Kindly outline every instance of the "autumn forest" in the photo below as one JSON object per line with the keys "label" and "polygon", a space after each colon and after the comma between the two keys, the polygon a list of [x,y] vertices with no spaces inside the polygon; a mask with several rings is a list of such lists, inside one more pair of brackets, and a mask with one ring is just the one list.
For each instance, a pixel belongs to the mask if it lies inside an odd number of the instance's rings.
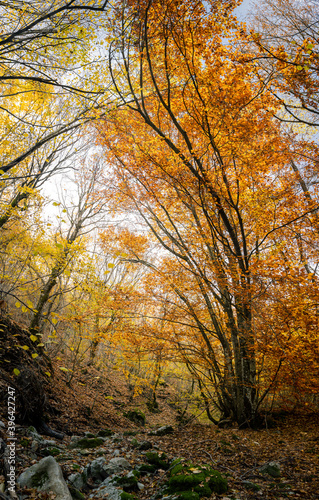
{"label": "autumn forest", "polygon": [[192,403],[192,411],[213,424],[226,420],[241,427],[256,426],[264,414],[281,411],[319,412],[319,163],[318,126],[319,46],[317,1],[265,0],[251,7],[244,21],[236,17],[239,0],[49,0],[12,0],[0,2],[0,152],[0,297],[1,319],[22,327],[27,334],[25,342],[12,335],[9,346],[2,347],[0,373],[17,381],[23,370],[18,352],[51,383],[58,375],[70,387],[83,369],[116,370],[128,380],[134,400],[147,386],[151,403],[156,410],[158,388],[166,380],[180,380]]}

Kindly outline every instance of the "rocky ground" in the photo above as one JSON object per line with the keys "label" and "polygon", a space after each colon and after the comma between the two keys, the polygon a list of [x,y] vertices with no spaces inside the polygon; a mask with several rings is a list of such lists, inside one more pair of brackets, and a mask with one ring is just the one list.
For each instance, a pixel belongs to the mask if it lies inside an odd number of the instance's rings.
{"label": "rocky ground", "polygon": [[[0,355],[0,499],[13,499],[66,500],[77,499],[140,500],[171,499],[177,496],[182,500],[198,500],[204,498],[229,500],[298,498],[305,500],[319,499],[319,436],[318,415],[287,414],[266,420],[262,429],[219,428],[203,419],[204,413],[197,419],[192,418],[174,384],[162,384],[157,391],[158,408],[155,413],[149,406],[149,393],[145,391],[133,398],[134,389],[120,373],[112,368],[78,367],[70,384],[69,374],[61,370],[62,360],[55,360],[51,366],[38,364],[37,373],[23,349],[11,348],[10,333],[21,342],[26,342],[24,333],[14,324],[8,323],[3,340],[4,348]],[[14,458],[15,480],[14,491],[9,491],[10,429],[9,424],[8,389],[11,385],[15,390]],[[46,435],[42,419],[59,434]],[[36,419],[39,413],[39,425],[33,422],[37,429],[21,422],[27,419]],[[18,376],[12,376],[13,367],[18,367],[22,373]],[[50,369],[52,374],[47,380],[45,374]]]}
{"label": "rocky ground", "polygon": [[[237,499],[277,499],[290,498],[319,499],[319,445],[318,422],[315,417],[309,417],[305,420],[287,416],[272,428],[257,430],[219,429],[212,425],[193,423],[189,425],[168,427],[168,433],[147,427],[130,425],[114,431],[111,426],[80,435],[66,436],[61,440],[39,435],[34,429],[23,426],[17,427],[16,472],[19,485],[16,490],[19,500],[30,498],[67,500],[72,498],[87,499],[132,500],[133,497],[123,495],[123,491],[142,500],[157,498],[172,498],[172,494],[162,491],[163,485],[170,480],[173,461],[177,459],[195,475],[201,473],[201,466],[211,467],[227,479],[228,486],[227,491],[211,492],[208,498]],[[19,480],[21,473],[47,457],[60,469],[72,496],[49,494],[52,484],[47,491],[40,492],[34,484]],[[186,500],[196,500],[200,497],[194,490],[195,486],[190,483],[186,488],[193,495],[182,498]],[[2,436],[6,433],[3,427]],[[0,483],[5,481],[3,476]]]}

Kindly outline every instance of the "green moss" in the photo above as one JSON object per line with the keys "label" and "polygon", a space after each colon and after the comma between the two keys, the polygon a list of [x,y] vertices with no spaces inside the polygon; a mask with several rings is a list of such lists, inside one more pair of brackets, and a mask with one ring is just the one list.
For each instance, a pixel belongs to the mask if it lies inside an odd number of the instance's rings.
{"label": "green moss", "polygon": [[45,456],[52,456],[54,457],[60,454],[61,452],[61,450],[57,448],[53,447],[49,447],[51,448],[45,448],[42,450],[42,454]]}
{"label": "green moss", "polygon": [[138,409],[133,409],[135,410],[130,410],[122,415],[127,418],[138,425],[145,425],[145,414]]}
{"label": "green moss", "polygon": [[177,491],[191,489],[199,484],[205,480],[205,474],[202,472],[195,474],[189,473],[187,472],[183,474],[178,474],[171,477],[168,482],[169,487],[172,492]]}
{"label": "green moss", "polygon": [[142,473],[154,473],[157,469],[158,468],[154,465],[148,464],[141,464],[139,467],[139,471]]}
{"label": "green moss", "polygon": [[[183,470],[183,465],[181,463],[177,463],[171,470],[170,475],[172,476],[177,474]],[[172,468],[172,465],[171,466]]]}
{"label": "green moss", "polygon": [[147,452],[145,456],[148,463],[154,465],[157,469],[161,469],[166,470],[170,467],[169,463],[166,460],[166,455],[167,454],[163,453],[160,455],[156,452]]}
{"label": "green moss", "polygon": [[133,495],[123,491],[120,496],[121,498],[121,500],[137,500],[137,497]]}
{"label": "green moss", "polygon": [[42,487],[49,478],[48,473],[45,471],[40,471],[33,474],[33,476],[31,478],[31,486],[37,488]]}
{"label": "green moss", "polygon": [[85,495],[83,494],[78,490],[72,486],[70,485],[68,485],[69,490],[72,497],[72,499],[77,500],[85,500]]}
{"label": "green moss", "polygon": [[197,492],[191,491],[182,491],[177,493],[178,497],[177,495],[178,500],[199,500],[200,496]]}
{"label": "green moss", "polygon": [[226,479],[219,472],[212,469],[209,465],[197,466],[190,463],[189,462],[184,464],[177,460],[172,463],[173,466],[170,473],[171,476],[166,484],[166,492],[169,494],[179,495],[179,499],[182,492],[186,494],[194,493],[200,497],[209,497],[214,492],[219,494],[226,492],[228,488]]}
{"label": "green moss", "polygon": [[123,434],[125,436],[134,436],[139,433],[138,432],[138,431],[124,431]]}
{"label": "green moss", "polygon": [[212,469],[211,469],[209,473],[209,479],[208,484],[212,491],[219,494],[225,493],[228,489],[227,479],[222,476],[219,472]]}
{"label": "green moss", "polygon": [[108,429],[103,429],[101,430],[97,433],[98,436],[103,437],[109,437],[115,434],[114,433],[112,430]]}
{"label": "green moss", "polygon": [[83,438],[73,443],[71,443],[70,448],[79,448],[81,449],[94,448],[103,444],[104,442],[102,438],[100,437],[96,437],[98,438]]}
{"label": "green moss", "polygon": [[193,490],[201,496],[199,497],[210,497],[212,493],[212,491],[208,484],[206,482],[195,487],[194,488]]}
{"label": "green moss", "polygon": [[121,487],[125,492],[132,491],[136,491],[138,488],[137,483],[138,485],[138,481],[136,477],[135,477],[133,473],[132,475],[121,477],[115,477],[112,482]]}
{"label": "green moss", "polygon": [[139,443],[137,439],[135,438],[131,440],[131,445],[136,448],[137,447],[139,446]]}
{"label": "green moss", "polygon": [[137,479],[139,479],[141,474],[140,473],[138,470],[133,470],[132,472]]}
{"label": "green moss", "polygon": [[24,447],[25,448],[29,447],[30,445],[30,441],[26,438],[22,438],[20,441],[20,445]]}

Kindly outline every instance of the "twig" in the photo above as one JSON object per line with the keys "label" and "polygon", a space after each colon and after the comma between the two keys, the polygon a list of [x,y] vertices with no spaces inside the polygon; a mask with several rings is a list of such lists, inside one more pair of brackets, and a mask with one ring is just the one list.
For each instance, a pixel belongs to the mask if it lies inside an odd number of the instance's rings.
{"label": "twig", "polygon": [[205,454],[206,453],[207,454],[213,463],[215,463],[215,462],[212,457],[210,453],[205,450],[203,450]]}

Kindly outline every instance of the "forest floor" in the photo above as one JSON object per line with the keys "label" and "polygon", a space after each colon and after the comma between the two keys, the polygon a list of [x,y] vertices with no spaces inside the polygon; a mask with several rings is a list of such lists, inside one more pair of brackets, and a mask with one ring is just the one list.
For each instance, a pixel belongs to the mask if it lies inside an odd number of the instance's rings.
{"label": "forest floor", "polygon": [[[165,384],[160,385],[157,394],[158,410],[155,414],[147,408],[150,395],[147,391],[136,397],[132,398],[132,388],[120,372],[111,368],[102,370],[90,367],[78,371],[69,387],[66,383],[68,374],[61,371],[55,361],[54,369],[55,375],[47,386],[46,418],[51,428],[65,434],[64,443],[68,445],[73,435],[82,436],[86,432],[96,433],[100,430],[107,428],[117,433],[118,446],[117,455],[125,457],[133,464],[141,460],[141,452],[134,445],[134,441],[148,440],[156,451],[166,453],[169,459],[182,457],[195,465],[208,464],[228,477],[229,491],[221,495],[213,494],[210,498],[227,500],[300,498],[306,500],[319,499],[319,415],[286,414],[275,418],[261,429],[240,429],[235,425],[229,428],[219,428],[203,418],[186,420],[192,415],[186,412],[182,424],[180,418],[183,408],[175,387]],[[100,450],[93,450],[80,454],[70,449],[68,459],[59,461],[66,479],[75,467],[83,467],[102,454]],[[136,493],[140,500],[150,500],[168,475],[166,471],[160,470],[143,478],[144,489]],[[31,447],[24,447],[17,442],[17,475],[42,457],[31,454]],[[6,427],[8,423],[7,407],[5,393],[9,379],[2,370],[5,379],[0,380],[0,419]],[[146,416],[145,426],[138,426],[123,415],[130,409],[140,409]],[[280,477],[274,478],[260,472],[260,468],[270,462],[278,462],[280,469]],[[174,429],[171,434],[160,436],[149,433],[164,425],[171,425]],[[114,439],[113,449],[102,448],[106,458],[110,459],[116,443]],[[17,435],[26,436],[27,425],[19,425]],[[0,432],[0,438],[6,439],[5,427]],[[40,495],[29,498],[45,498]],[[20,399],[17,393],[17,408]]]}
{"label": "forest floor", "polygon": [[[214,494],[210,498],[237,499],[268,499],[301,498],[306,500],[319,499],[319,435],[318,416],[286,415],[273,421],[270,428],[240,430],[235,426],[223,430],[212,424],[196,420],[181,424],[177,421],[178,413],[171,403],[174,391],[168,387],[161,388],[158,394],[159,412],[154,414],[148,411],[145,398],[141,396],[133,401],[124,377],[118,373],[105,377],[93,368],[75,380],[71,387],[65,385],[62,373],[59,380],[54,380],[50,397],[51,414],[49,424],[54,429],[66,433],[65,441],[69,442],[71,435],[82,435],[88,431],[94,433],[106,427],[122,435],[120,456],[127,456],[127,450],[131,450],[129,456],[132,463],[137,461],[139,452],[132,444],[133,439],[150,441],[157,451],[165,452],[169,458],[182,457],[196,465],[209,464],[228,478],[229,490],[227,494],[220,495]],[[145,488],[137,494],[141,500],[151,499],[165,479],[167,472],[161,470],[143,479]],[[66,476],[72,472],[74,463],[83,467],[96,457],[96,452],[92,451],[86,455],[71,455],[66,462],[59,462]],[[130,408],[138,408],[146,414],[146,426],[137,426],[122,415]],[[274,461],[280,465],[281,476],[276,479],[259,472],[259,468],[265,464]],[[148,434],[153,430],[163,425],[173,425],[174,433],[160,437]],[[26,449],[20,448],[23,459],[20,462],[18,473],[35,462],[34,456],[30,458]],[[5,416],[2,412],[3,420],[6,424]]]}
{"label": "forest floor", "polygon": [[[179,414],[170,402],[175,399],[174,390],[169,387],[161,388],[158,393],[159,413],[148,412],[143,396],[131,401],[124,377],[117,375],[107,380],[97,379],[97,385],[105,390],[108,384],[108,393],[114,400],[103,400],[97,386],[95,409],[90,417],[85,417],[78,403],[82,392],[82,409],[87,407],[86,394],[82,386],[74,387],[71,398],[60,393],[61,400],[65,397],[66,411],[56,418],[55,426],[60,429],[64,427],[76,434],[87,431],[97,431],[106,426],[117,431],[129,431],[136,432],[135,438],[139,440],[146,439],[150,441],[170,458],[182,457],[194,464],[209,464],[222,473],[227,475],[229,486],[229,492],[220,496],[216,495],[210,498],[249,499],[268,499],[301,498],[305,500],[319,499],[319,415],[283,415],[272,420],[271,426],[256,430],[248,429],[239,430],[235,424],[232,428],[221,429],[211,423],[195,421],[182,424],[178,422]],[[123,408],[126,412],[130,408],[141,408],[146,416],[146,427],[138,427],[123,417]],[[142,500],[151,498],[165,478],[166,472],[162,471],[155,477],[151,477],[149,483],[139,496]],[[272,460],[280,464],[281,476],[277,479],[259,473],[259,468]],[[148,435],[150,431],[163,425],[173,425],[174,433],[161,437]],[[251,483],[261,488],[257,491],[251,491]],[[125,440],[129,442],[133,439],[128,436]]]}

